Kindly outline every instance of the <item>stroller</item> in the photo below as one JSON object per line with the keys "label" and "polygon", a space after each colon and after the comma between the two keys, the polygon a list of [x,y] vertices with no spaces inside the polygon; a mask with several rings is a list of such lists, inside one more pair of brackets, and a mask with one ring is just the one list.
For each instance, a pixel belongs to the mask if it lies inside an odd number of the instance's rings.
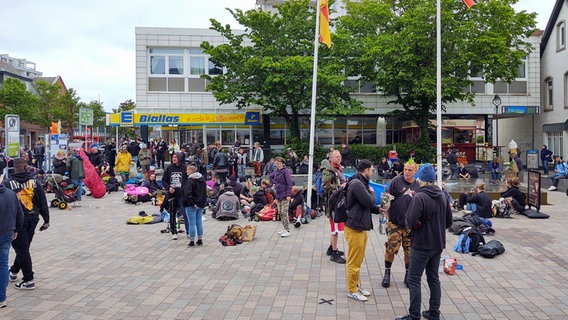
{"label": "stroller", "polygon": [[50,203],[51,207],[58,207],[61,211],[67,208],[69,203],[75,202],[77,198],[76,195],[80,187],[81,186],[74,186],[71,179],[65,177],[58,174],[48,174],[47,177],[47,181],[50,188],[55,194],[55,198]]}

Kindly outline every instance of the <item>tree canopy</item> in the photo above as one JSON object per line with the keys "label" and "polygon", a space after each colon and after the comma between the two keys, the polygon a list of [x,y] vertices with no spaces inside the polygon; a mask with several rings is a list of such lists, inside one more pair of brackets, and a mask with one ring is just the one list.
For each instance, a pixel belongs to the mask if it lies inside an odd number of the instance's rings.
{"label": "tree canopy", "polygon": [[[302,114],[310,114],[316,11],[309,6],[309,0],[293,0],[276,7],[277,13],[264,11],[260,9],[247,11],[227,9],[232,15],[245,29],[243,33],[232,31],[229,25],[223,26],[216,20],[211,19],[212,29],[218,32],[228,41],[224,44],[214,45],[204,41],[201,46],[218,67],[227,69],[224,74],[202,76],[210,81],[208,88],[221,104],[235,103],[238,108],[261,107],[270,114],[284,118],[293,137],[300,137],[298,118]],[[350,89],[342,85],[345,77],[342,61],[325,52],[327,48],[322,45],[317,82],[317,116],[349,115],[355,113],[360,113],[364,110],[360,102],[350,97]]]}
{"label": "tree canopy", "polygon": [[[422,129],[421,143],[429,143],[429,119],[436,109],[436,0],[364,0],[346,3],[347,14],[338,19],[336,33],[332,38],[337,46],[343,49],[338,53],[344,55],[348,72],[374,84],[379,92],[386,96],[390,103],[401,106],[404,111],[400,114],[415,121]],[[473,83],[469,77],[478,76],[491,83],[498,79],[510,82],[518,76],[518,67],[524,58],[532,49],[527,40],[535,29],[535,13],[515,12],[512,6],[518,0],[502,0],[480,1],[469,11],[460,0],[441,0],[442,40],[442,104],[458,101],[466,101],[473,103],[474,93],[463,90]]]}

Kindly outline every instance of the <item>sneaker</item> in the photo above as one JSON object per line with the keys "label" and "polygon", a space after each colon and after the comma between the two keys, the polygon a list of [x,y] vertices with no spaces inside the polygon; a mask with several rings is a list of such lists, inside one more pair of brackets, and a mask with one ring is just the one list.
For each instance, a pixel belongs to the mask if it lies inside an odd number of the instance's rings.
{"label": "sneaker", "polygon": [[287,231],[284,230],[280,230],[282,231],[278,231],[277,234],[280,235],[284,233],[285,232]]}
{"label": "sneaker", "polygon": [[207,218],[204,216],[202,216],[202,221],[207,221]]}
{"label": "sneaker", "polygon": [[346,259],[345,259],[338,254],[334,253],[332,253],[332,255],[330,257],[330,261],[332,261],[340,264],[344,264],[346,263]]}
{"label": "sneaker", "polygon": [[198,239],[197,241],[197,245],[203,245],[202,239]]}
{"label": "sneaker", "polygon": [[178,235],[176,234],[172,234],[172,240],[178,240]]}
{"label": "sneaker", "polygon": [[371,292],[362,288],[358,286],[358,292],[363,295],[366,296],[371,296],[372,294]]}
{"label": "sneaker", "polygon": [[557,187],[553,186],[551,186],[547,189],[550,191],[554,191],[557,190]]}
{"label": "sneaker", "polygon": [[352,293],[350,292],[346,295],[350,298],[358,301],[362,301],[363,302],[368,300],[368,298],[364,296],[364,295],[359,292],[354,292]]}
{"label": "sneaker", "polygon": [[188,246],[195,246],[195,242],[193,241],[189,241]]}
{"label": "sneaker", "polygon": [[287,237],[291,234],[289,232],[285,230],[286,231],[284,231],[279,235],[283,238]]}
{"label": "sneaker", "polygon": [[326,253],[328,256],[331,256],[332,252],[333,254],[333,249],[331,245],[330,245],[327,250]]}
{"label": "sneaker", "polygon": [[300,228],[301,226],[301,222],[300,221],[296,221],[294,224],[295,229],[296,228]]}
{"label": "sneaker", "polygon": [[18,275],[11,272],[9,272],[9,281],[12,282],[16,281],[18,276],[16,276]]}
{"label": "sneaker", "polygon": [[439,317],[436,317],[432,314],[431,314],[429,310],[427,310],[422,312],[422,317],[428,320],[437,319],[439,319]]}
{"label": "sneaker", "polygon": [[0,301],[0,308],[4,308],[8,305],[6,305],[6,301]]}
{"label": "sneaker", "polygon": [[23,281],[14,285],[16,289],[31,290],[35,289],[35,284],[34,280],[29,280],[31,281]]}

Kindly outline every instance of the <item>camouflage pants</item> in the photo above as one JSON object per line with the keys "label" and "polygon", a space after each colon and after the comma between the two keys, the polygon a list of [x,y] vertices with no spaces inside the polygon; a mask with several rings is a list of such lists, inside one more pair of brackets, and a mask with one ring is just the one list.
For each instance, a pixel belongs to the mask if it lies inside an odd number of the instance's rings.
{"label": "camouflage pants", "polygon": [[400,226],[394,224],[388,221],[386,227],[387,236],[388,236],[387,242],[385,242],[386,252],[390,254],[397,254],[399,250],[402,244],[404,255],[408,257],[410,254],[410,247],[411,243],[410,234],[410,230]]}

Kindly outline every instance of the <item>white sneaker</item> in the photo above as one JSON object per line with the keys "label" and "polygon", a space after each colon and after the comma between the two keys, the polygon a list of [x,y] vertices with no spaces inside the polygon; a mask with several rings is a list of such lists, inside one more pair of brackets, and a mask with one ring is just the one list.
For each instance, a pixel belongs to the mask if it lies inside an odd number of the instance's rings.
{"label": "white sneaker", "polygon": [[284,230],[280,235],[280,236],[284,238],[289,236],[290,234],[289,232]]}
{"label": "white sneaker", "polygon": [[557,187],[553,186],[551,186],[547,189],[550,191],[554,191],[557,190]]}
{"label": "white sneaker", "polygon": [[280,235],[286,231],[284,230],[280,230],[282,231],[278,231],[277,234]]}
{"label": "white sneaker", "polygon": [[364,296],[364,295],[359,292],[355,292],[353,293],[349,292],[347,295],[348,297],[358,301],[364,302],[368,300],[368,298]]}
{"label": "white sneaker", "polygon": [[204,216],[202,216],[202,221],[207,221],[207,218]]}
{"label": "white sneaker", "polygon": [[178,235],[176,234],[172,234],[172,240],[178,240]]}
{"label": "white sneaker", "polygon": [[360,287],[358,287],[358,292],[364,296],[371,296],[372,294],[371,292]]}

